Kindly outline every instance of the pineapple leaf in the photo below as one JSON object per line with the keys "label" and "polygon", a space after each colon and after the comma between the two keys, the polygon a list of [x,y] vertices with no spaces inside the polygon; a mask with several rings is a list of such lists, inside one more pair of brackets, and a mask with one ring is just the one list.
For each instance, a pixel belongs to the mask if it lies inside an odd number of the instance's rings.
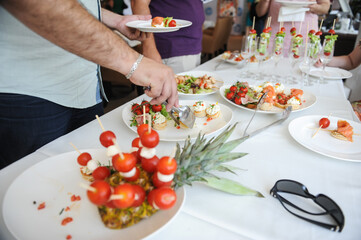
{"label": "pineapple leaf", "polygon": [[234,174],[237,174],[235,172],[226,166],[220,165],[216,167],[215,170],[221,172],[230,172]]}
{"label": "pineapple leaf", "polygon": [[204,177],[207,181],[207,185],[218,190],[230,193],[237,195],[244,195],[260,197],[264,197],[260,192],[253,190],[242,185],[234,181],[224,178],[214,178]]}
{"label": "pineapple leaf", "polygon": [[233,150],[244,141],[247,139],[248,139],[249,136],[246,136],[239,139],[236,139],[223,144],[222,147],[219,151],[219,153],[225,153],[229,152]]}
{"label": "pineapple leaf", "polygon": [[222,164],[222,166],[224,166],[228,168],[233,171],[247,171],[247,169],[240,168],[235,166],[226,164]]}

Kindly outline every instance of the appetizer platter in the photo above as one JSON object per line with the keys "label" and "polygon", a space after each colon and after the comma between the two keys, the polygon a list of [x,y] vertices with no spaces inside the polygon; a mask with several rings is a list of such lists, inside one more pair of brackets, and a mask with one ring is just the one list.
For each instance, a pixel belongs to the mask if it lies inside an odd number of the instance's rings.
{"label": "appetizer platter", "polygon": [[241,54],[237,51],[232,52],[230,51],[225,51],[221,56],[222,59],[228,63],[235,64],[244,64],[245,62],[245,61]]}
{"label": "appetizer platter", "polygon": [[353,121],[335,117],[330,117],[318,115],[311,115],[297,118],[291,121],[288,127],[288,129],[292,137],[301,145],[317,153],[337,159],[357,162],[361,162],[361,124]]}
{"label": "appetizer platter", "polygon": [[191,22],[187,20],[175,19],[169,17],[165,18],[161,17],[156,17],[152,19],[147,21],[143,21],[139,20],[126,23],[126,26],[137,29],[144,32],[158,33],[162,33],[169,32],[177,31],[181,28],[188,27],[192,25],[192,22]]}
{"label": "appetizer platter", "polygon": [[[316,96],[311,93],[305,92],[299,89],[288,89],[282,84],[278,83],[274,84],[267,82],[256,86],[250,85],[246,82],[236,82],[235,84],[222,86],[220,90],[221,96],[228,102],[235,106],[246,110],[253,111],[257,107],[258,107],[258,112],[267,114],[282,113],[287,106],[292,106],[292,111],[301,111],[310,107],[316,103]],[[268,92],[262,104],[263,105],[257,106],[258,101],[264,92]]]}
{"label": "appetizer platter", "polygon": [[[198,133],[201,132],[207,136],[208,135],[215,133],[228,125],[232,119],[233,115],[232,110],[228,107],[222,104],[214,102],[201,101],[193,100],[180,100],[179,105],[189,105],[193,112],[196,111],[197,114],[197,103],[202,102],[204,106],[200,108],[202,112],[208,111],[213,105],[215,110],[216,108],[219,115],[213,118],[208,116],[215,114],[211,112],[205,116],[201,115],[197,115],[196,116],[196,120],[193,128],[191,129],[178,126],[175,123],[170,117],[162,117],[162,122],[167,121],[158,132],[161,141],[184,141],[188,135],[193,139],[197,137]],[[130,103],[125,105],[122,112],[122,117],[125,125],[135,132],[137,131],[137,127],[134,123],[134,119],[138,117],[132,111],[132,106],[138,103]],[[151,114],[154,118],[155,114]],[[160,124],[156,121],[156,125]],[[142,118],[140,115],[140,122]],[[158,115],[160,113],[155,113]],[[152,119],[152,124],[154,122]]]}
{"label": "appetizer platter", "polygon": [[223,82],[222,78],[218,75],[214,73],[206,71],[189,71],[180,73],[175,76],[175,80],[177,81],[177,85],[178,91],[179,96],[203,96],[213,94],[218,91],[221,86],[223,86]]}
{"label": "appetizer platter", "polygon": [[[314,77],[321,78],[323,74],[324,79],[331,80],[345,79],[348,78],[352,77],[352,73],[351,72],[340,68],[330,67],[325,67],[325,71],[323,72],[322,68],[316,68],[313,65],[309,71],[309,75]],[[304,64],[300,64],[299,68],[303,73],[307,73],[308,67],[303,65]]]}
{"label": "appetizer platter", "polygon": [[[130,227],[119,230],[110,229],[105,227],[99,215],[97,207],[88,200],[86,190],[80,187],[79,183],[89,184],[81,175],[77,162],[78,152],[73,151],[46,159],[31,167],[18,176],[8,189],[3,201],[3,217],[6,225],[10,232],[18,239],[59,239],[64,240],[69,234],[75,239],[142,239],[158,231],[171,221],[179,212],[184,203],[185,195],[184,187],[177,190],[177,200],[174,206],[168,210],[164,210],[159,211],[150,218],[145,219]],[[103,164],[107,164],[109,160],[106,156],[106,148],[101,149],[88,149],[81,152],[86,152],[91,153],[92,157]],[[70,219],[70,216],[73,220],[65,225],[64,219]],[[39,209],[42,202],[44,204],[43,209]],[[29,224],[29,219],[35,223],[37,224]],[[72,210],[67,210],[67,206]]]}

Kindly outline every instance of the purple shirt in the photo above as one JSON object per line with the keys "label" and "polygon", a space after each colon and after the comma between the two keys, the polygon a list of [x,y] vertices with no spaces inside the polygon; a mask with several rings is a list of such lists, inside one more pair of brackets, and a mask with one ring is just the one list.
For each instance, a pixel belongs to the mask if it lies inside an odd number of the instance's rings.
{"label": "purple shirt", "polygon": [[152,17],[172,17],[175,19],[179,19],[191,21],[192,23],[191,27],[186,27],[174,32],[166,33],[155,33],[154,36],[157,48],[162,58],[167,58],[185,55],[199,54],[202,49],[202,26],[205,18],[204,13],[203,4],[201,0],[151,0],[150,9]]}

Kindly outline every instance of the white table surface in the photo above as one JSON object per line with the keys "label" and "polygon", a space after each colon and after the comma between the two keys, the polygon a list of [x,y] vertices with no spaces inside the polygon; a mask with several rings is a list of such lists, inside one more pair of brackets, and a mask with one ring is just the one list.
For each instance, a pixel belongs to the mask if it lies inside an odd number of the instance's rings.
{"label": "white table surface", "polygon": [[[301,116],[310,115],[331,115],[346,119],[353,120],[352,108],[344,95],[342,80],[332,80],[326,84],[304,87],[304,91],[310,91],[317,95],[317,101],[314,106],[304,111],[292,113],[288,120],[263,132],[248,140],[234,150],[250,154],[230,164],[246,170],[234,175],[226,173],[222,175],[261,192],[266,198],[232,195],[217,191],[201,184],[195,184],[191,187],[186,186],[186,201],[179,215],[160,231],[148,239],[275,239],[279,240],[284,239],[343,239],[361,239],[361,162],[354,162],[342,161],[321,155],[305,148],[295,141],[288,132],[288,125],[291,120]],[[322,193],[331,197],[342,209],[345,216],[345,225],[342,233],[335,233],[304,221],[286,212],[278,201],[269,195],[269,191],[276,181],[285,178],[296,180],[306,185],[311,193],[315,194]],[[80,149],[102,148],[98,140],[100,132],[99,123],[95,120],[88,124],[64,136],[57,139],[29,155],[0,171],[0,239],[10,240],[14,238],[5,225],[2,212],[3,200],[7,190],[13,180],[29,167],[49,157],[74,150],[69,145],[70,141]],[[126,150],[130,148],[130,141],[137,136],[125,124],[122,119],[123,105],[100,118],[105,128],[113,131],[118,136],[126,136],[126,140],[119,142],[120,147]],[[240,122],[230,139],[239,138],[253,112],[233,107],[217,93],[206,97],[203,100],[218,102],[225,104],[232,108],[234,115],[232,122]],[[242,70],[230,64],[222,64],[217,70],[217,74],[221,75],[226,84],[230,84],[238,80],[245,80],[240,78]],[[257,114],[249,129],[251,131],[266,125],[277,119],[280,115]],[[175,146],[175,142],[161,142],[157,148],[158,154],[169,154]],[[214,71],[214,67],[220,58],[216,58],[198,67],[197,70]],[[145,96],[141,96],[131,102],[140,102]],[[286,59],[280,66],[286,66]]]}

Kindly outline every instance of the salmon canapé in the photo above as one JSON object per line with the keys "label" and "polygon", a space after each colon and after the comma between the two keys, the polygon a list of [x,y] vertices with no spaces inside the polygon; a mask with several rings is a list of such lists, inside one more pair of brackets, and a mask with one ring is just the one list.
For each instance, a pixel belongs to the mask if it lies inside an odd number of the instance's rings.
{"label": "salmon canap\u00e9", "polygon": [[348,139],[346,140],[353,142],[353,128],[347,121],[343,120],[338,120],[337,125],[337,132],[341,134],[345,137]]}

